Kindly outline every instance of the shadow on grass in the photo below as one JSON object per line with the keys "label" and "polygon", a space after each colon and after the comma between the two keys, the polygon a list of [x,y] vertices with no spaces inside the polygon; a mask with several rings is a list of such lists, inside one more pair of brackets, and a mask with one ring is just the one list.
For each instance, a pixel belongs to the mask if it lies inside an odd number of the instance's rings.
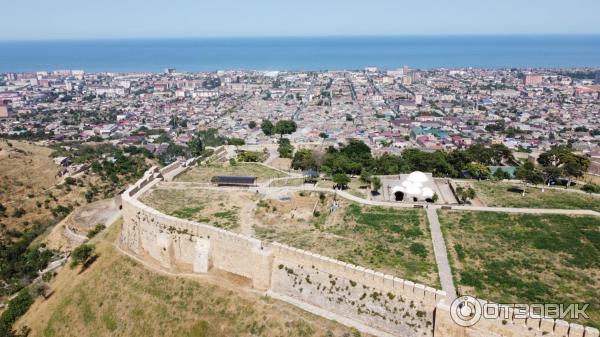
{"label": "shadow on grass", "polygon": [[522,194],[524,190],[523,189],[523,188],[518,187],[514,186],[507,188],[507,191],[513,193]]}
{"label": "shadow on grass", "polygon": [[84,264],[82,266],[78,274],[82,274],[85,271],[98,259],[99,255],[97,253],[86,260]]}

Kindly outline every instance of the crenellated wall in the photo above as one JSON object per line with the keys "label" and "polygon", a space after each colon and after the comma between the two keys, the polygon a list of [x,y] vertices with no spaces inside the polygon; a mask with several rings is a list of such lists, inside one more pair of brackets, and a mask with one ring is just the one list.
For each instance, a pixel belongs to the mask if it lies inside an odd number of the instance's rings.
{"label": "crenellated wall", "polygon": [[366,325],[401,336],[432,336],[435,305],[447,299],[445,292],[388,275],[280,244],[272,243],[274,259],[271,281],[271,291],[294,298],[345,317],[349,317]]}
{"label": "crenellated wall", "polygon": [[356,327],[367,326],[381,332],[380,336],[450,336],[486,336],[520,337],[525,336],[570,337],[599,337],[598,330],[564,322],[544,319],[516,320],[483,320],[473,327],[463,328],[453,322],[450,317],[449,304],[445,292],[406,280],[277,243],[269,243],[204,224],[176,218],[162,213],[138,201],[138,197],[162,179],[162,174],[180,169],[187,164],[181,163],[162,170],[152,167],[141,179],[122,194],[123,212],[123,222],[119,245],[146,260],[172,272],[203,273],[212,268],[226,271],[247,278],[255,289],[281,295],[323,310],[357,323]]}

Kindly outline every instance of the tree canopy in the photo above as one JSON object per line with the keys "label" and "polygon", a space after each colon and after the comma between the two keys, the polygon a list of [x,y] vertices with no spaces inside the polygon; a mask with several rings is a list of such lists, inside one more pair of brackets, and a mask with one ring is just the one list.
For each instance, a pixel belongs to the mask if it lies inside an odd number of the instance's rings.
{"label": "tree canopy", "polygon": [[266,136],[270,136],[274,134],[275,127],[274,127],[273,123],[269,120],[263,120],[261,124],[261,129]]}
{"label": "tree canopy", "polygon": [[275,133],[282,135],[287,134],[291,134],[295,132],[297,128],[297,124],[292,120],[281,120],[276,123],[275,128]]}

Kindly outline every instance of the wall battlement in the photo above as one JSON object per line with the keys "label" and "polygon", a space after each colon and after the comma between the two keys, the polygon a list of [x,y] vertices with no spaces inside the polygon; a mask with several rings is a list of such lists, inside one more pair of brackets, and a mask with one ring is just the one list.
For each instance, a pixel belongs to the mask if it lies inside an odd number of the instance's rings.
{"label": "wall battlement", "polygon": [[169,216],[140,202],[138,197],[163,179],[164,174],[190,166],[185,162],[178,162],[159,170],[156,166],[149,169],[140,180],[130,187],[122,194],[123,214],[123,225],[118,244],[123,248],[172,272],[204,273],[213,267],[247,278],[255,289],[283,295],[342,316],[385,333],[400,336],[498,336],[599,337],[598,330],[559,320],[540,318],[524,320],[513,319],[503,320],[484,320],[472,327],[461,327],[451,320],[448,299],[444,291],[369,269],[275,242],[267,243],[257,239],[204,224]]}

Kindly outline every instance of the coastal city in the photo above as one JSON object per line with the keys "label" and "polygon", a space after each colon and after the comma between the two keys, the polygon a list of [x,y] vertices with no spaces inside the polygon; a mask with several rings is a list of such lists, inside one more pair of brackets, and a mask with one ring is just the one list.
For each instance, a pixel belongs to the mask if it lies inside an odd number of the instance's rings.
{"label": "coastal city", "polygon": [[600,37],[600,0],[486,1],[476,0],[272,1],[27,0],[3,2],[0,24],[0,337],[600,337]]}
{"label": "coastal city", "polygon": [[592,158],[591,172],[600,174],[600,72],[590,68],[563,70],[541,69],[522,70],[448,69],[417,70],[406,66],[395,70],[383,70],[372,66],[359,71],[288,72],[276,71],[221,71],[205,73],[188,73],[166,68],[164,73],[88,73],[81,70],[61,70],[30,73],[8,73],[0,76],[0,134],[12,137],[32,136],[49,142],[103,140],[115,144],[140,146],[157,155],[167,149],[166,138],[181,146],[189,143],[197,130],[217,129],[220,135],[243,140],[245,144],[260,146],[277,142],[261,130],[262,121],[294,120],[298,127],[289,137],[292,143],[319,143],[334,144],[352,139],[362,140],[377,153],[399,154],[404,148],[416,148],[429,151],[464,148],[476,143],[503,144],[512,150],[534,155],[557,145],[568,145]]}

